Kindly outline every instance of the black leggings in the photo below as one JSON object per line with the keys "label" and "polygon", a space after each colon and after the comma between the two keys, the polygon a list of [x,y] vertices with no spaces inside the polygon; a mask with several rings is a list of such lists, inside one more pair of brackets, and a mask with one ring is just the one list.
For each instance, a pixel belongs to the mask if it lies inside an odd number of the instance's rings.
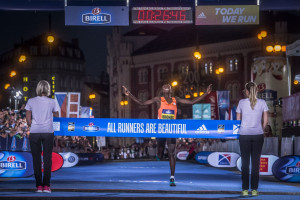
{"label": "black leggings", "polygon": [[251,189],[253,190],[257,190],[258,188],[259,179],[260,163],[260,159],[262,148],[264,142],[264,138],[263,134],[259,134],[261,135],[240,135],[239,139],[241,155],[242,167],[242,189],[244,190],[248,190],[249,188],[249,174],[250,156],[251,158],[252,167],[251,172]]}
{"label": "black leggings", "polygon": [[176,156],[176,138],[157,138],[158,150],[158,157],[161,159],[163,155],[164,149],[164,148],[167,141],[168,149],[168,153],[170,166],[171,176],[174,176],[175,172]]}
{"label": "black leggings", "polygon": [[[33,162],[34,173],[36,182],[36,186],[50,186],[51,173],[52,161],[52,154],[54,137],[54,133],[31,133],[29,137]],[[42,166],[41,157],[41,152],[43,151],[44,172],[44,176],[43,178],[42,173],[41,164]]]}

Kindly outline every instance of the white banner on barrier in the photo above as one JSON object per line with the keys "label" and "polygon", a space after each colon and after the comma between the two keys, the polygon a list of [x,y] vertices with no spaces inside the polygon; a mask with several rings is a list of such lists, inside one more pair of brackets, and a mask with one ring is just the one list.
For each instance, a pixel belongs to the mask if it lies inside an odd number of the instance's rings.
{"label": "white banner on barrier", "polygon": [[[277,156],[271,155],[261,155],[260,162],[260,175],[273,175],[272,171],[272,167],[274,163],[278,158]],[[241,170],[241,166],[242,164],[241,159],[240,157],[237,161],[237,167],[240,172]],[[251,173],[251,165],[250,163],[249,173]]]}

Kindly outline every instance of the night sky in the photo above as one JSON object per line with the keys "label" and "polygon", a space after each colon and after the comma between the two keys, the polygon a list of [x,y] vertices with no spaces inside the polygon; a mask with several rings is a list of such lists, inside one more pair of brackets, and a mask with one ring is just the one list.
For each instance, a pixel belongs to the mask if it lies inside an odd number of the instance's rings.
{"label": "night sky", "polygon": [[87,74],[98,75],[102,71],[106,69],[106,58],[107,54],[106,41],[106,35],[111,34],[112,27],[108,27],[72,26],[65,26],[64,17],[64,12],[62,11],[22,11],[0,11],[0,26],[1,24],[0,33],[0,54],[12,49],[13,49],[15,43],[20,43],[21,39],[27,40],[33,37],[49,31],[49,14],[51,14],[52,24],[52,32],[64,41],[71,42],[71,38],[79,38],[79,47],[83,50],[86,61],[86,69]]}

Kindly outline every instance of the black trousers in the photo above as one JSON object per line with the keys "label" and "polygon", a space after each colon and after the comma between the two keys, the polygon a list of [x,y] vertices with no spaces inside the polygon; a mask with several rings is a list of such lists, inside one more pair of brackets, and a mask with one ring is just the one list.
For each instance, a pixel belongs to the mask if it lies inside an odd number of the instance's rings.
{"label": "black trousers", "polygon": [[[51,173],[52,161],[52,154],[54,138],[54,133],[31,133],[29,139],[30,141],[31,151],[33,159],[33,165],[35,178],[36,182],[36,186],[50,186]],[[41,154],[43,150],[44,176],[43,178],[42,174],[42,167]]]}
{"label": "black trousers", "polygon": [[264,138],[263,134],[259,135],[240,135],[239,139],[241,155],[242,167],[242,189],[244,190],[248,190],[249,188],[249,174],[250,156],[251,158],[252,167],[251,172],[251,189],[253,190],[257,190],[258,188],[259,179],[260,163],[260,159],[262,148],[264,142]]}

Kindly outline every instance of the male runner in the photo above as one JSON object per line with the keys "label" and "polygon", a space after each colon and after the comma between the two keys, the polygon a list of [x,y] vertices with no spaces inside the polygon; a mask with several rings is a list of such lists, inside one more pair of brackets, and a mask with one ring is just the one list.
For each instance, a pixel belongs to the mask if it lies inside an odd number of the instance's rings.
{"label": "male runner", "polygon": [[[192,100],[182,99],[178,97],[172,97],[172,87],[168,84],[162,85],[162,96],[157,96],[152,99],[143,102],[141,101],[131,94],[129,90],[123,85],[123,93],[134,101],[140,105],[148,105],[156,103],[158,108],[158,119],[176,119],[177,115],[177,103],[188,104],[192,105],[200,101],[205,98],[205,96],[211,92],[211,83],[207,88],[207,92],[202,95]],[[176,146],[176,138],[157,138],[158,146],[158,156],[161,160],[165,145],[167,141],[170,167],[171,173],[170,182],[170,186],[176,186],[174,174],[175,174],[176,152],[175,154]]]}

